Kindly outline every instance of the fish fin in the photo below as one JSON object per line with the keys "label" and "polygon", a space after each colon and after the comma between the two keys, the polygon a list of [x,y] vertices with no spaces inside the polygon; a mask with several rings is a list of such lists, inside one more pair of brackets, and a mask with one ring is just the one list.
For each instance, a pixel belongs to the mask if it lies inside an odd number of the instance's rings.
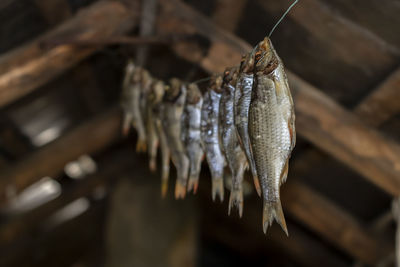
{"label": "fish fin", "polygon": [[266,233],[269,226],[271,226],[274,219],[276,220],[288,237],[288,232],[285,219],[280,200],[279,200],[272,202],[264,201],[263,210],[263,227],[264,233]]}
{"label": "fish fin", "polygon": [[286,182],[288,174],[289,161],[289,157],[286,161],[285,165],[282,171],[280,178],[280,184],[282,184]]}
{"label": "fish fin", "polygon": [[215,201],[216,196],[219,195],[220,201],[223,202],[224,196],[224,190],[223,179],[221,178],[219,179],[212,179],[212,200]]}
{"label": "fish fin", "polygon": [[193,194],[196,194],[198,186],[199,178],[199,177],[195,175],[191,175],[189,178],[188,183],[188,192],[192,191],[193,189]]}
{"label": "fish fin", "polygon": [[168,176],[167,179],[162,179],[161,184],[161,194],[162,198],[165,198],[167,194],[168,188]]}
{"label": "fish fin", "polygon": [[253,176],[253,179],[256,191],[259,197],[261,197],[261,189],[259,180],[257,176]]}
{"label": "fish fin", "polygon": [[127,113],[126,112],[123,116],[122,130],[122,134],[123,136],[127,136],[129,134],[131,122],[133,117],[131,114]]}
{"label": "fish fin", "polygon": [[230,193],[229,203],[228,210],[228,215],[230,215],[231,208],[234,206],[236,206],[238,210],[240,218],[242,217],[243,211],[243,193],[241,188],[239,189],[233,189]]}
{"label": "fish fin", "polygon": [[136,148],[136,152],[146,152],[147,148],[147,145],[145,140],[140,139],[137,141]]}
{"label": "fish fin", "polygon": [[186,184],[182,183],[181,181],[177,180],[175,186],[175,199],[184,199],[186,195]]}

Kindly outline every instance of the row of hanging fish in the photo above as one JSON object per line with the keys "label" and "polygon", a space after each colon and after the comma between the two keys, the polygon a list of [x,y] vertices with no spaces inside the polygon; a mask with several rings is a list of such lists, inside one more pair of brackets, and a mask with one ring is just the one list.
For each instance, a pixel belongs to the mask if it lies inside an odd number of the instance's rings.
{"label": "row of hanging fish", "polygon": [[124,111],[123,132],[127,133],[131,125],[135,128],[138,134],[136,149],[139,153],[147,150],[150,160],[150,170],[155,171],[158,143],[161,151],[162,170],[162,196],[166,194],[171,160],[177,171],[175,190],[175,198],[184,198],[187,191],[197,191],[202,160],[206,158],[212,177],[212,199],[218,198],[222,201],[224,197],[224,168],[229,167],[232,183],[229,204],[229,214],[232,207],[236,206],[241,217],[243,210],[243,197],[242,186],[245,169],[250,169],[257,193],[263,197],[263,229],[265,233],[275,218],[287,235],[287,229],[280,199],[280,185],[286,181],[288,173],[288,162],[296,140],[294,106],[283,65],[269,38],[265,39],[243,58],[239,66],[229,68],[222,74],[213,75],[205,92],[201,92],[196,83],[186,84],[173,77],[168,84],[151,77],[147,70],[135,66],[133,62],[128,63],[123,83],[122,104]]}

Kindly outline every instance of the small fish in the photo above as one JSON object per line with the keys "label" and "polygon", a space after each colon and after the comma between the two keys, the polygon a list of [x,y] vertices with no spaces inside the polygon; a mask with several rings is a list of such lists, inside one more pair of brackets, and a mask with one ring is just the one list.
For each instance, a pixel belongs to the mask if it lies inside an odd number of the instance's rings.
{"label": "small fish", "polygon": [[224,195],[223,177],[223,173],[225,162],[224,156],[221,150],[219,140],[218,124],[219,114],[219,106],[221,95],[222,76],[218,75],[211,79],[210,85],[203,97],[203,105],[201,111],[201,138],[206,157],[210,170],[212,178],[212,197],[213,202],[218,194],[222,203]]}
{"label": "small fish", "polygon": [[125,69],[125,73],[123,82],[121,100],[121,105],[123,109],[124,113],[123,123],[122,128],[122,132],[125,137],[129,132],[130,128],[133,118],[134,107],[133,98],[135,86],[133,85],[135,82],[133,78],[134,74],[137,69],[134,64],[132,60],[129,60],[127,65]]}
{"label": "small fish", "polygon": [[219,131],[222,147],[226,160],[231,171],[232,179],[231,193],[230,193],[228,213],[229,214],[233,206],[237,206],[240,217],[242,217],[243,209],[243,196],[242,185],[244,173],[247,163],[247,159],[245,154],[240,145],[234,122],[234,96],[238,72],[238,67],[235,68],[228,68],[224,74],[224,79],[222,87],[222,94],[219,109]]}
{"label": "small fish", "polygon": [[162,168],[161,170],[162,174],[161,179],[161,195],[164,199],[167,193],[170,168],[170,151],[167,138],[162,123],[164,112],[164,106],[162,101],[164,93],[169,90],[169,86],[165,85],[164,86],[161,91],[155,90],[155,97],[154,101],[158,102],[159,104],[154,106],[153,113],[155,127],[159,138],[160,143]]}
{"label": "small fish", "polygon": [[240,65],[240,69],[235,92],[234,97],[234,119],[237,132],[239,137],[239,141],[246,155],[253,177],[255,188],[259,196],[261,196],[261,191],[254,160],[252,154],[248,131],[248,119],[251,96],[254,74],[253,75],[254,65],[255,48],[251,52],[244,56]]}
{"label": "small fish", "polygon": [[265,38],[258,46],[255,56],[256,61],[254,83],[249,114],[249,133],[252,151],[255,160],[256,170],[261,182],[264,202],[263,207],[263,229],[265,233],[271,224],[275,218],[287,235],[288,233],[280,199],[280,187],[283,181],[286,179],[288,167],[288,161],[295,144],[294,113],[293,103],[287,81],[282,62],[273,47],[269,38]]}
{"label": "small fish", "polygon": [[184,198],[186,194],[186,188],[189,166],[189,160],[186,154],[184,145],[181,139],[182,125],[181,119],[183,112],[187,91],[185,86],[177,79],[174,78],[170,80],[171,85],[170,89],[166,91],[163,101],[163,115],[162,124],[168,143],[171,154],[171,159],[177,170],[177,178],[175,188],[175,199]]}
{"label": "small fish", "polygon": [[188,191],[189,193],[192,189],[195,194],[197,191],[200,171],[201,169],[201,164],[204,153],[201,142],[200,126],[201,120],[201,109],[203,102],[203,98],[201,92],[196,84],[193,83],[188,85],[187,96],[182,119],[182,125],[183,125],[181,137],[184,143],[186,149],[186,153],[189,159],[190,163],[190,168],[188,184]]}
{"label": "small fish", "polygon": [[156,169],[156,165],[157,149],[159,141],[159,137],[155,122],[157,114],[157,106],[161,103],[164,92],[164,83],[159,80],[158,81],[154,81],[152,85],[149,93],[147,98],[146,113],[146,125],[147,141],[148,151],[150,159],[149,164],[149,168],[153,173]]}
{"label": "small fish", "polygon": [[139,114],[137,119],[138,121],[138,125],[143,125],[143,130],[141,134],[139,131],[139,139],[136,148],[137,152],[146,152],[147,148],[148,140],[147,141],[148,135],[149,134],[146,130],[147,126],[147,107],[146,109],[148,94],[150,93],[151,85],[153,80],[150,74],[147,70],[142,69],[141,76],[140,86],[139,105]]}

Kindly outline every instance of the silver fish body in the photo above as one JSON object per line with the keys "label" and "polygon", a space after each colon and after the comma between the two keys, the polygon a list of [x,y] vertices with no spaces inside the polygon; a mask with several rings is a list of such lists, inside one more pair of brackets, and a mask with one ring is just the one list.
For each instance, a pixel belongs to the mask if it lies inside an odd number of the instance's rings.
{"label": "silver fish body", "polygon": [[223,173],[225,162],[224,156],[220,148],[218,127],[219,113],[219,106],[221,95],[220,89],[222,81],[222,77],[218,76],[212,79],[211,85],[203,97],[203,105],[201,111],[201,138],[207,161],[212,177],[212,198],[214,201],[218,194],[222,203],[224,195],[223,177]]}
{"label": "silver fish body", "polygon": [[123,81],[121,99],[121,106],[123,110],[124,115],[123,116],[123,120],[122,131],[123,135],[127,135],[129,132],[132,122],[134,109],[133,96],[133,91],[135,88],[133,85],[134,81],[135,82],[133,78],[136,68],[133,62],[134,61],[129,61],[125,69],[125,73]]}
{"label": "silver fish body", "polygon": [[234,95],[238,69],[236,68],[232,68],[225,71],[224,82],[222,88],[222,92],[219,109],[219,132],[222,149],[231,172],[232,178],[232,184],[229,202],[228,215],[233,206],[237,206],[240,217],[242,217],[243,209],[243,193],[242,185],[244,173],[247,163],[247,159],[245,154],[240,145],[234,122]]}
{"label": "silver fish body", "polygon": [[145,107],[146,111],[146,118],[147,118],[146,122],[147,142],[148,152],[150,160],[149,161],[149,168],[153,173],[156,169],[156,163],[157,151],[159,140],[159,136],[156,124],[157,110],[157,106],[160,105],[164,91],[164,83],[161,81],[154,81],[147,96],[147,103]]}
{"label": "silver fish body", "polygon": [[200,126],[201,120],[201,110],[203,102],[203,98],[199,89],[196,84],[189,84],[188,89],[186,102],[183,113],[182,120],[182,125],[183,125],[181,137],[184,143],[187,155],[189,159],[190,163],[190,169],[189,173],[188,186],[187,190],[190,192],[192,189],[194,193],[196,193],[198,186],[199,177],[201,169],[201,164],[204,153],[201,142]]}
{"label": "silver fish body", "polygon": [[177,178],[175,188],[175,198],[184,198],[186,194],[186,188],[189,166],[189,160],[185,152],[185,148],[181,138],[182,126],[182,121],[181,119],[183,112],[187,91],[185,86],[175,79],[171,79],[171,88],[165,94],[163,102],[163,118],[162,123],[164,131],[165,132],[171,155],[171,159],[177,170]]}
{"label": "silver fish body", "polygon": [[294,121],[293,102],[290,94],[290,90],[286,82],[279,78],[285,77],[283,73],[279,73],[284,69],[279,67],[282,63],[273,48],[271,41],[267,38],[259,44],[256,55],[255,78],[249,114],[249,132],[252,150],[255,162],[257,173],[260,180],[263,193],[264,204],[263,207],[263,228],[265,233],[275,218],[287,235],[287,229],[280,199],[280,187],[287,174],[288,162],[292,150],[294,146]]}
{"label": "silver fish body", "polygon": [[[161,171],[162,175],[161,176],[161,195],[163,198],[166,196],[168,188],[168,184],[170,169],[170,151],[168,142],[166,134],[163,127],[162,122],[164,115],[164,106],[162,102],[158,104],[160,105],[155,106],[153,110],[155,127],[159,138],[161,154],[161,162],[162,166]],[[165,90],[164,88],[163,94]]]}
{"label": "silver fish body", "polygon": [[258,195],[261,195],[260,185],[251,149],[250,141],[248,131],[248,119],[254,75],[253,73],[255,48],[253,51],[246,55],[242,61],[234,95],[234,117],[235,125],[239,138],[240,143],[246,155],[251,172],[253,176],[254,184]]}

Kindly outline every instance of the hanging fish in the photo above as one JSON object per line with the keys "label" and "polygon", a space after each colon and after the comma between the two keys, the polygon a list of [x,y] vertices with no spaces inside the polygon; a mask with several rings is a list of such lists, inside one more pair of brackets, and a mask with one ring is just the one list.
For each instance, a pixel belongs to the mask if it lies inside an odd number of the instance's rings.
{"label": "hanging fish", "polygon": [[157,151],[159,140],[159,135],[156,126],[157,106],[159,106],[162,100],[162,97],[164,93],[164,84],[161,80],[157,80],[152,83],[147,99],[146,112],[146,119],[147,117],[146,123],[147,143],[149,156],[150,160],[149,161],[149,168],[153,173],[156,169],[156,163]]}
{"label": "hanging fish", "polygon": [[242,217],[243,209],[243,196],[242,185],[244,173],[247,163],[247,159],[245,154],[240,145],[234,122],[234,95],[236,88],[236,83],[239,69],[236,67],[234,68],[229,68],[225,71],[223,81],[222,92],[219,109],[219,130],[221,145],[232,176],[232,183],[229,201],[228,215],[230,212],[232,207],[235,205],[238,209],[240,217]]}
{"label": "hanging fish", "polygon": [[206,157],[210,170],[212,178],[212,197],[213,202],[218,194],[222,203],[224,197],[223,174],[225,160],[220,147],[218,127],[219,111],[219,107],[221,95],[222,76],[218,75],[211,79],[209,88],[203,97],[203,105],[201,111],[201,138]]}
{"label": "hanging fish", "polygon": [[251,146],[257,173],[261,183],[264,201],[263,208],[263,229],[265,233],[271,224],[275,218],[287,235],[288,233],[280,199],[280,186],[287,176],[288,166],[288,161],[295,144],[295,133],[294,122],[295,118],[292,98],[290,92],[284,70],[283,64],[273,47],[270,40],[267,36],[257,47],[255,55],[255,72],[253,89],[249,113],[249,133]]}
{"label": "hanging fish", "polygon": [[255,47],[252,51],[243,57],[241,64],[235,92],[234,97],[234,120],[240,143],[246,155],[253,178],[254,182],[255,188],[259,196],[261,196],[261,192],[260,185],[251,149],[249,136],[248,131],[248,121],[249,109],[250,105],[254,74],[253,75],[254,67],[254,58],[256,49]]}
{"label": "hanging fish", "polygon": [[169,86],[163,84],[163,88],[155,87],[156,90],[153,91],[154,95],[153,101],[157,102],[159,105],[154,105],[153,112],[153,117],[155,126],[160,143],[161,157],[162,168],[161,171],[161,195],[164,199],[167,193],[169,175],[170,169],[170,151],[168,141],[164,129],[162,125],[162,120],[164,116],[164,105],[162,101],[165,92],[169,90]]}
{"label": "hanging fish", "polygon": [[163,101],[163,114],[162,123],[171,154],[171,159],[177,170],[177,178],[175,188],[175,198],[185,198],[189,166],[189,160],[186,154],[184,145],[181,139],[182,125],[181,117],[182,117],[187,91],[185,86],[177,79],[173,78],[170,82],[171,86],[165,93]]}
{"label": "hanging fish", "polygon": [[126,65],[125,72],[122,89],[121,101],[121,105],[123,109],[124,114],[123,115],[123,119],[122,132],[125,137],[129,132],[133,117],[134,108],[134,104],[132,100],[133,94],[134,96],[133,89],[134,89],[133,82],[134,84],[133,76],[136,68],[132,60],[129,60],[128,64]]}
{"label": "hanging fish", "polygon": [[200,125],[201,121],[201,110],[203,102],[203,98],[199,89],[196,84],[193,83],[188,85],[187,96],[182,119],[182,135],[181,137],[184,143],[186,149],[186,153],[189,159],[190,163],[190,168],[187,192],[193,191],[195,194],[198,187],[199,176],[201,168],[201,164],[204,153],[201,143]]}

